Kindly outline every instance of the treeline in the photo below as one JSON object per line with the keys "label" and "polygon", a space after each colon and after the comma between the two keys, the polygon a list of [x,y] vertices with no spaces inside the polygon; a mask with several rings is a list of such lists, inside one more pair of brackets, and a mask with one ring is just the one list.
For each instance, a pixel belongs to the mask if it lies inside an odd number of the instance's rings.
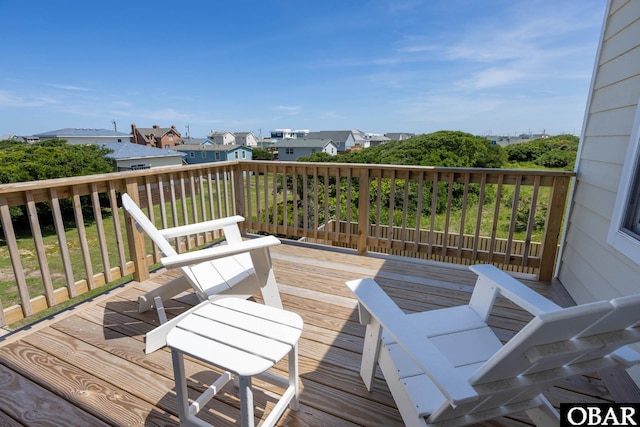
{"label": "treeline", "polygon": [[[112,151],[95,144],[79,145],[68,145],[65,140],[52,139],[30,144],[25,142],[8,140],[0,141],[0,184],[34,181],[57,178],[79,176],[113,172],[114,168],[111,161],[104,156]],[[47,224],[51,221],[51,206],[47,203],[38,203],[36,207],[42,223]],[[13,220],[19,223],[27,221],[26,206],[10,207]],[[91,218],[93,214],[91,203],[87,196],[82,196],[81,201],[83,213]],[[60,200],[63,216],[72,214],[72,203],[68,200]]]}
{"label": "treeline", "polygon": [[309,156],[301,157],[297,161],[408,165],[423,166],[499,168],[520,166],[524,167],[536,165],[541,167],[572,170],[575,163],[579,138],[572,135],[560,135],[545,139],[538,139],[523,143],[515,144],[504,147],[493,143],[485,138],[458,131],[439,131],[434,133],[420,135],[407,140],[390,142],[381,145],[334,156],[323,153],[315,153]]}
{"label": "treeline", "polygon": [[531,140],[533,141],[509,145],[505,147],[508,157],[508,162],[516,164],[529,163],[548,168],[570,170],[574,169],[579,142],[579,137],[572,135],[564,134],[548,138]]}

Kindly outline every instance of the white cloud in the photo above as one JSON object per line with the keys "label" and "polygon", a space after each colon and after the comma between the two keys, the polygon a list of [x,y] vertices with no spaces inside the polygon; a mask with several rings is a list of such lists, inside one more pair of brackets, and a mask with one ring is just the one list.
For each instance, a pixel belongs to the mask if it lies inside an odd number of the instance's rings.
{"label": "white cloud", "polygon": [[302,106],[288,106],[278,105],[280,106],[275,106],[271,108],[271,110],[284,112],[285,113],[291,115],[295,115],[300,113],[302,109]]}
{"label": "white cloud", "polygon": [[49,83],[46,85],[54,88],[61,89],[69,91],[90,91],[91,89],[83,87],[71,85]]}

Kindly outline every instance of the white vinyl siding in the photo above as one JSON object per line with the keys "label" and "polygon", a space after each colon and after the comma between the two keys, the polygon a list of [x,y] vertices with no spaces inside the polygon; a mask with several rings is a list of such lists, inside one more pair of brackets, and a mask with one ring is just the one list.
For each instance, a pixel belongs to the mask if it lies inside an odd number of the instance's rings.
{"label": "white vinyl siding", "polygon": [[611,298],[640,292],[640,265],[607,241],[611,228],[616,222],[614,209],[616,205],[621,181],[630,184],[630,176],[623,176],[623,168],[626,161],[640,94],[640,1],[612,0],[609,6],[593,76],[591,91],[586,111],[578,162],[577,177],[573,194],[558,272],[559,279],[577,303]]}

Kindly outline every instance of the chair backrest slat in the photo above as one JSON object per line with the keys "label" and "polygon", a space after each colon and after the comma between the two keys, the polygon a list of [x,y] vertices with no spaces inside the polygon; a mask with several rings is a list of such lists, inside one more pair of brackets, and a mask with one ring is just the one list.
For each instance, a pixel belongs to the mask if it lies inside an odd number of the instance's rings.
{"label": "chair backrest slat", "polygon": [[[537,365],[527,358],[527,353],[532,347],[571,340],[615,308],[607,301],[601,301],[567,308],[557,311],[541,314],[535,317],[480,368],[470,379],[471,384],[479,384],[513,378],[523,374],[536,372],[550,368],[549,362],[551,359],[546,358]],[[552,365],[561,366],[568,361],[560,357],[556,360],[552,360]]]}

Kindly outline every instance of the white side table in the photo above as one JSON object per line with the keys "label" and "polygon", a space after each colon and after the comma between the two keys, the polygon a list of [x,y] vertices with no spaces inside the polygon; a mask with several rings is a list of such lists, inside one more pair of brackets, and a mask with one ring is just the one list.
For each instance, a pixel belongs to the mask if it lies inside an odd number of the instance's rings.
{"label": "white side table", "polygon": [[[295,313],[237,298],[225,298],[214,301],[204,301],[177,322],[167,335],[166,343],[171,348],[181,426],[205,426],[209,425],[195,416],[234,375],[238,377],[241,406],[241,426],[254,426],[254,408],[251,381],[253,376],[260,376],[272,382],[277,382],[287,389],[262,425],[274,426],[288,405],[293,410],[298,410],[298,358],[297,343],[303,329],[303,320]],[[227,371],[195,401],[189,405],[183,357],[184,353]],[[265,372],[276,363],[288,354],[289,378],[285,379]]]}

